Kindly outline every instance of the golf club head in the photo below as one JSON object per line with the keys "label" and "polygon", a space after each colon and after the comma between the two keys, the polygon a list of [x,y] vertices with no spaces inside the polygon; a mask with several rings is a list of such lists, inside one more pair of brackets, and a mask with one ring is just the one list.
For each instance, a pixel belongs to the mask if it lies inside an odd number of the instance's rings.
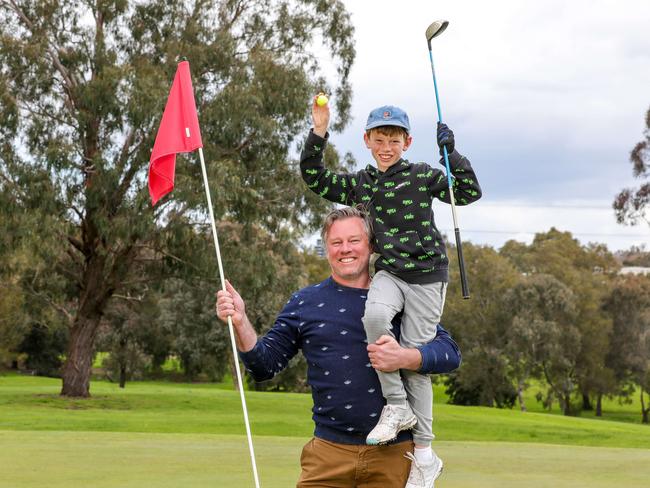
{"label": "golf club head", "polygon": [[429,45],[431,44],[431,40],[435,37],[441,34],[448,26],[449,22],[445,20],[437,20],[430,24],[426,30],[425,34]]}

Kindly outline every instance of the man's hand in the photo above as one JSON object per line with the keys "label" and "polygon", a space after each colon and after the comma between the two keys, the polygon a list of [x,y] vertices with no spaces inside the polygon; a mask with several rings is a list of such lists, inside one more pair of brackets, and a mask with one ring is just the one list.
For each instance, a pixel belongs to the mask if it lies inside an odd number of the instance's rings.
{"label": "man's hand", "polygon": [[387,335],[382,335],[376,342],[367,346],[368,353],[372,367],[377,370],[384,372],[391,372],[400,369],[406,369],[416,371],[421,367],[422,359],[420,351],[416,349],[404,348],[392,337]]}
{"label": "man's hand", "polygon": [[314,126],[313,132],[317,135],[324,138],[326,136],[330,118],[329,103],[322,106],[317,105],[317,101],[318,95],[313,97],[312,110],[313,127]]}
{"label": "man's hand", "polygon": [[216,311],[218,318],[227,323],[227,318],[231,316],[234,327],[239,327],[241,326],[246,316],[245,311],[245,306],[244,301],[227,279],[226,282],[226,291],[221,290],[217,292]]}
{"label": "man's hand", "polygon": [[226,279],[226,290],[221,290],[217,292],[216,312],[218,317],[226,323],[229,316],[232,320],[236,344],[239,351],[246,352],[252,350],[257,341],[257,335],[246,315],[244,302],[239,294],[230,283]]}

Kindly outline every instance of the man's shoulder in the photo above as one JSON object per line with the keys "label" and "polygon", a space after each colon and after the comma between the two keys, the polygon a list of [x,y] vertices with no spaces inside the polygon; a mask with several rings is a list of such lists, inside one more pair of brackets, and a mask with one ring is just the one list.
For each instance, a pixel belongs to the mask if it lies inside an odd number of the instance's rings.
{"label": "man's shoulder", "polygon": [[308,305],[315,302],[322,303],[323,299],[329,296],[334,296],[338,301],[342,300],[359,299],[365,300],[367,296],[367,290],[359,288],[351,288],[338,284],[331,276],[320,282],[309,285],[293,293],[288,302],[295,301],[300,305]]}
{"label": "man's shoulder", "polygon": [[303,299],[325,293],[332,287],[332,279],[333,278],[329,277],[324,280],[320,282],[309,285],[299,290],[292,293],[292,298],[299,298]]}

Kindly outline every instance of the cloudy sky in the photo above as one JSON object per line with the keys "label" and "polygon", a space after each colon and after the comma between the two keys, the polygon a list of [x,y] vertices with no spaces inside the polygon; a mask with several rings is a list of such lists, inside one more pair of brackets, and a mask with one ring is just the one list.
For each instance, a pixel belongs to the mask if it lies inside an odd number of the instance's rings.
{"label": "cloudy sky", "polygon": [[[642,139],[645,113],[650,106],[650,0],[552,0],[516,1],[512,0],[406,1],[346,1],[356,29],[357,58],[351,77],[354,93],[352,123],[344,133],[334,135],[332,141],[340,150],[353,152],[361,168],[371,161],[362,141],[363,127],[369,110],[383,104],[399,105],[410,114],[414,143],[406,155],[412,162],[436,160],[435,134],[436,108],[425,30],[434,19],[449,19],[449,27],[432,45],[444,121],[455,131],[458,149],[472,160],[484,190],[482,201],[458,210],[462,239],[498,247],[510,238],[530,242],[535,232],[546,231],[552,226],[572,232],[581,242],[605,242],[612,251],[646,243],[650,248],[650,228],[645,224],[632,227],[617,225],[610,205],[620,189],[641,184],[633,179],[628,153]],[[438,228],[453,235],[450,208],[439,202],[435,207]]]}

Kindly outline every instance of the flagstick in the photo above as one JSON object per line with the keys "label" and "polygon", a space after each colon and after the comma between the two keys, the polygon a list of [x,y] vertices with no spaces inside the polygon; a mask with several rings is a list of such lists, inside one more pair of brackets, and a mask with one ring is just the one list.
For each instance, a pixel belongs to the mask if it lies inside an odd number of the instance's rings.
{"label": "flagstick", "polygon": [[[260,488],[255,458],[244,391],[238,357],[231,316],[228,316],[228,325],[237,377],[241,401],[243,410],[249,448],[256,488]],[[222,290],[226,290],[224,275],[217,232],[209,188],[207,174],[202,150],[199,146],[199,153],[204,183],[208,205],[208,209],[212,227],[212,231],[222,288]]]}

